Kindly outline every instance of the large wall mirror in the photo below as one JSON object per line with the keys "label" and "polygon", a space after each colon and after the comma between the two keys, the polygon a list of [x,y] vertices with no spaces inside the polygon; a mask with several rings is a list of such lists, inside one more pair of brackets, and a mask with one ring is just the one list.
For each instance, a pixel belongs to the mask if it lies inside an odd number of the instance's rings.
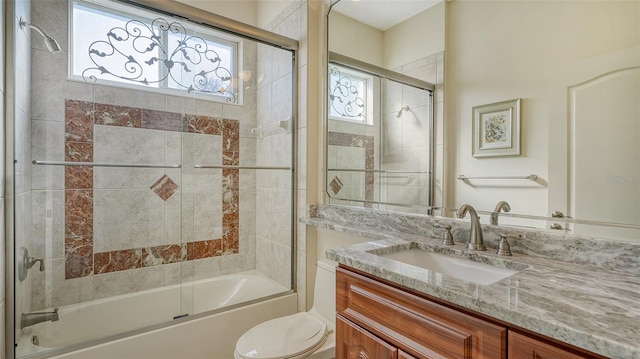
{"label": "large wall mirror", "polygon": [[[463,203],[472,204],[481,214],[481,221],[487,223],[498,201],[508,201],[512,212],[501,214],[500,224],[531,227],[571,233],[640,241],[640,65],[640,2],[594,1],[590,2],[538,1],[503,2],[499,1],[451,1],[436,3],[418,0],[408,1],[343,0],[334,5],[328,16],[329,51],[411,76],[434,75],[423,79],[435,84],[431,155],[432,187],[430,207],[444,209],[434,214],[450,216]],[[497,152],[495,156],[474,157],[473,139],[480,135],[473,125],[473,108],[519,99],[520,106],[519,154]],[[393,159],[396,150],[404,147],[391,142],[395,123],[382,124],[376,139],[390,144],[373,155]],[[333,156],[340,150],[328,144],[328,169],[341,158],[350,164],[348,157]],[[407,8],[411,15],[396,21],[396,10]],[[382,105],[394,118],[403,109]],[[331,198],[331,182],[336,172],[327,174],[327,192]],[[407,206],[403,210],[423,213],[424,207]],[[328,120],[328,129],[339,131],[339,124]],[[412,72],[427,61],[432,66]],[[388,195],[401,189],[387,186]],[[382,18],[374,18],[374,10],[379,8]],[[342,204],[363,205],[344,200]],[[558,211],[566,218],[557,218]],[[422,4],[423,9],[411,8]]]}

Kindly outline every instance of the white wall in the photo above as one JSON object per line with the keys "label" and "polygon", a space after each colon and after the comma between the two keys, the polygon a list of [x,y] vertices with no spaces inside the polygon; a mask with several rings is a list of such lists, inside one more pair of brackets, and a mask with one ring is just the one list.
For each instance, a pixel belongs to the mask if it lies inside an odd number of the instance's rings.
{"label": "white wall", "polygon": [[257,26],[262,28],[267,29],[271,21],[279,15],[292,3],[297,0],[255,0],[256,9],[256,13],[257,17],[256,24]]}
{"label": "white wall", "polygon": [[[447,3],[446,20],[446,71],[445,106],[448,177],[448,207],[458,206],[463,203],[470,203],[480,210],[491,210],[499,200],[508,200],[514,213],[548,215],[548,191],[546,183],[555,175],[548,170],[548,158],[566,156],[566,152],[549,152],[549,137],[555,138],[555,132],[566,133],[566,108],[555,108],[556,104],[567,104],[561,91],[554,91],[562,86],[557,79],[575,70],[574,65],[597,57],[638,47],[640,35],[640,2],[594,1],[590,2],[540,1],[456,1]],[[471,154],[472,107],[522,97],[522,121],[521,156],[515,157],[473,158]],[[541,185],[523,181],[483,182],[471,187],[454,179],[459,174],[476,176],[537,174],[542,178]],[[561,166],[553,171],[565,171]],[[559,136],[558,140],[565,141],[566,137]]]}
{"label": "white wall", "polygon": [[445,50],[444,38],[445,4],[446,3],[442,2],[383,32],[383,42],[384,46],[383,59],[384,68],[394,69],[419,59],[427,57]]}
{"label": "white wall", "polygon": [[216,14],[232,19],[254,26],[257,26],[257,10],[255,1],[251,1],[217,0],[213,1],[209,0],[175,0],[186,4]]}
{"label": "white wall", "polygon": [[378,66],[383,67],[384,40],[383,32],[374,28],[354,20],[332,10],[329,17],[329,27],[330,51],[334,52]]}
{"label": "white wall", "polygon": [[280,14],[292,3],[297,0],[251,0],[247,1],[229,0],[176,0],[194,7],[251,25],[267,29],[270,22]]}

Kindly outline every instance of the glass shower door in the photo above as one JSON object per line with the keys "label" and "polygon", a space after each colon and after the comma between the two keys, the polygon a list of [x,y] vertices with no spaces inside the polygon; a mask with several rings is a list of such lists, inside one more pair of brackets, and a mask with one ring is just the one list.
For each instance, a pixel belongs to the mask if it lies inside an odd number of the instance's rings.
{"label": "glass shower door", "polygon": [[[162,15],[116,2],[100,3],[77,0],[70,3],[31,1],[30,21],[47,25],[47,30],[75,42],[73,34],[96,36],[95,41],[69,47],[64,55],[42,51],[41,44],[24,44],[24,33],[12,40],[17,62],[32,64],[19,73],[32,79],[15,83],[17,93],[30,94],[15,114],[13,139],[15,148],[14,193],[16,277],[14,295],[16,353],[18,357],[104,340],[154,325],[164,325],[179,317],[208,312],[289,291],[293,288],[295,215],[293,170],[295,62],[293,52],[221,32],[213,36],[209,28],[164,19]],[[156,34],[147,38],[154,46],[128,46],[127,59],[167,45],[175,56],[161,61],[165,67],[146,79],[162,79],[163,86],[121,79],[133,68],[126,66],[118,81],[112,78],[117,71],[99,60],[120,52],[104,50],[108,39],[131,40],[138,31]],[[179,74],[171,71],[197,58],[198,50],[201,61],[221,64],[209,75],[197,65]],[[84,25],[73,15],[77,12],[109,17],[106,27]],[[98,55],[93,66],[67,69],[78,57]],[[215,40],[222,45],[213,56],[203,45]],[[224,66],[224,48],[238,55]],[[68,19],[74,23],[46,21],[50,18]],[[158,58],[135,61],[157,64]],[[28,11],[14,15],[28,18]]]}

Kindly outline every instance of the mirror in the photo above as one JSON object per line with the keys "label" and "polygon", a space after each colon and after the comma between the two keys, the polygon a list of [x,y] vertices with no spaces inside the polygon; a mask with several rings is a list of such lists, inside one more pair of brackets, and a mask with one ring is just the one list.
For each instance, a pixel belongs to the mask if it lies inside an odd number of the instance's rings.
{"label": "mirror", "polygon": [[[636,32],[640,17],[640,2],[588,2],[453,2],[439,3],[442,27],[440,50],[444,55],[444,33],[446,17],[446,103],[442,103],[436,79],[434,130],[434,180],[433,205],[450,209],[447,214],[463,203],[469,203],[485,214],[480,218],[486,223],[499,200],[507,200],[511,206],[511,213],[500,215],[500,224],[548,228],[557,222],[563,232],[599,236],[611,236],[636,240],[640,239],[640,150],[636,144],[640,141],[638,101],[640,90],[637,69],[640,65],[640,41]],[[521,99],[520,155],[473,158],[473,108],[515,99]],[[373,35],[351,29],[347,33],[334,27],[348,16],[339,11],[344,6],[361,3],[375,8],[389,5],[384,1],[358,2],[342,0],[329,14],[329,50],[395,70],[402,69],[394,58],[399,53],[405,56],[412,51],[367,51],[364,47]],[[388,46],[413,44],[413,51],[423,51],[431,46],[423,30],[419,30],[420,40],[412,38],[382,43]],[[391,2],[395,9],[423,1]],[[556,210],[572,218],[551,218]],[[443,110],[447,118],[444,130],[440,117]],[[456,178],[461,175],[477,178],[462,181]],[[384,40],[391,38],[389,29],[381,35]],[[609,117],[624,118],[627,122],[613,121]],[[383,9],[390,18],[394,9]],[[536,174],[536,181],[526,180]],[[583,135],[590,131],[590,139]],[[446,151],[446,169],[443,164]]]}
{"label": "mirror", "polygon": [[360,206],[407,212],[429,213],[437,201],[442,202],[442,179],[432,175],[443,171],[434,171],[436,157],[443,154],[442,147],[437,148],[437,131],[443,127],[438,124],[437,109],[442,107],[444,27],[444,5],[438,1],[416,1],[386,2],[369,0],[345,1],[334,4],[328,16],[329,42],[327,149],[327,194],[329,203]]}

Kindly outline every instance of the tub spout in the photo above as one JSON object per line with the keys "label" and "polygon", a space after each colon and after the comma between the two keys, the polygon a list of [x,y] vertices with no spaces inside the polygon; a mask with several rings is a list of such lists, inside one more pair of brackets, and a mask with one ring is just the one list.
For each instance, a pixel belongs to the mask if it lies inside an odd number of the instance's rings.
{"label": "tub spout", "polygon": [[49,321],[55,322],[59,320],[58,312],[58,308],[53,308],[55,309],[51,312],[24,313],[21,316],[21,323],[20,328],[22,329],[26,327],[34,325],[42,322]]}

